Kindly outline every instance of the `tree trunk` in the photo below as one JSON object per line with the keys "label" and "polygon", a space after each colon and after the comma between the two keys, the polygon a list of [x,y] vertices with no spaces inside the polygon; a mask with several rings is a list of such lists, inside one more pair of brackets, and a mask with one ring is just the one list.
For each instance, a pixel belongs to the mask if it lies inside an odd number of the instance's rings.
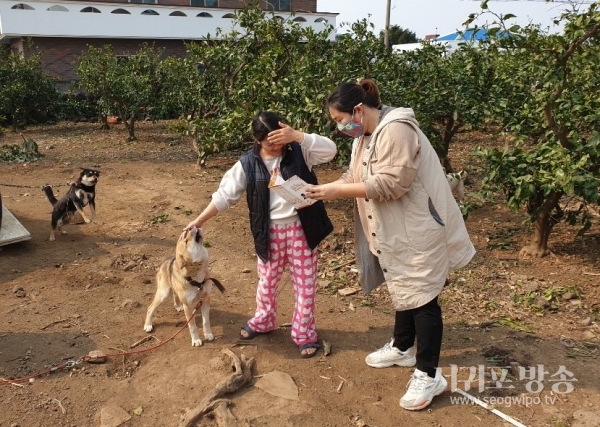
{"label": "tree trunk", "polygon": [[[548,248],[548,240],[554,226],[560,220],[559,203],[562,193],[551,192],[540,208],[538,204],[528,206],[528,211],[531,215],[539,207],[538,215],[534,223],[534,234],[532,239],[529,244],[521,249],[519,256],[523,257],[528,255],[532,257],[540,258],[548,255],[552,252]],[[554,216],[552,212],[557,211]]]}
{"label": "tree trunk", "polygon": [[458,130],[460,128],[461,124],[460,120],[456,120],[452,117],[444,117],[444,128],[442,132],[442,147],[436,150],[441,163],[447,173],[453,173],[454,171],[448,156],[449,146],[454,136]]}
{"label": "tree trunk", "polygon": [[109,130],[110,128],[109,124],[108,123],[108,115],[103,113],[100,113],[98,116],[98,120],[101,124],[101,130]]}
{"label": "tree trunk", "polygon": [[122,121],[128,132],[128,136],[127,141],[132,141],[136,140],[135,134],[134,131],[134,125],[135,119],[136,118],[132,117],[128,120],[123,116],[121,116],[122,120]]}
{"label": "tree trunk", "polygon": [[129,133],[128,140],[128,141],[132,141],[136,140],[134,129],[135,117],[132,117],[129,122],[128,126],[127,127]]}

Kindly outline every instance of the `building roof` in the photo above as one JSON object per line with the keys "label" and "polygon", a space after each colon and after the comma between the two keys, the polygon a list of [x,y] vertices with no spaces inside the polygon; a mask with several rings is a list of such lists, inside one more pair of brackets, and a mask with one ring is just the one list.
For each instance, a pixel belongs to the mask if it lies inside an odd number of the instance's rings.
{"label": "building roof", "polygon": [[435,38],[435,41],[484,41],[489,39],[489,36],[487,30],[482,28],[476,29],[470,29],[460,32],[459,31],[448,34]]}
{"label": "building roof", "polygon": [[[0,43],[12,38],[29,37],[111,38],[200,40],[207,38],[218,39],[217,29],[221,28],[226,34],[234,29],[232,17],[233,9],[145,4],[78,1],[18,0],[0,0]],[[273,13],[272,17],[296,22],[304,27],[311,27],[316,31],[322,31],[330,24],[335,28],[337,13],[310,13],[298,12],[294,13],[278,11]],[[329,37],[335,39],[335,29]]]}

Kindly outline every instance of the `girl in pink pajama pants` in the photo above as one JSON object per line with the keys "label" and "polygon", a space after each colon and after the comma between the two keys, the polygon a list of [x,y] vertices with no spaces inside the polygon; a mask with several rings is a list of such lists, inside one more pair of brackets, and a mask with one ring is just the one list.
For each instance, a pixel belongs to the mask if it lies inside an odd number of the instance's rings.
{"label": "girl in pink pajama pants", "polygon": [[315,325],[315,308],[317,265],[317,245],[334,229],[321,200],[299,210],[269,187],[275,171],[285,180],[296,176],[313,186],[318,183],[312,167],[332,160],[337,151],[335,144],[328,138],[314,134],[307,134],[296,130],[281,122],[279,116],[270,112],[260,112],[252,120],[252,132],[255,139],[253,148],[246,152],[224,175],[218,189],[212,196],[212,200],[202,213],[185,228],[200,227],[209,219],[234,205],[245,191],[254,245],[258,259],[257,264],[259,279],[256,295],[257,306],[254,317],[241,326],[240,339],[251,339],[276,328],[277,298],[278,290],[285,267],[289,267],[295,298],[291,335],[303,358],[313,357],[319,347]]}

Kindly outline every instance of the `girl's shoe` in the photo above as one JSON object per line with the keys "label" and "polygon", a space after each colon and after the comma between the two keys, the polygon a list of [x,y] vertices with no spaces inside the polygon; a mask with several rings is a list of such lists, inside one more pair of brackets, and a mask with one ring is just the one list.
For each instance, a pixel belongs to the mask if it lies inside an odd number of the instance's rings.
{"label": "girl's shoe", "polygon": [[253,330],[248,324],[244,324],[240,329],[246,332],[247,336],[242,335],[241,330],[240,332],[240,339],[245,340],[250,340],[261,334],[262,333]]}
{"label": "girl's shoe", "polygon": [[317,351],[311,352],[303,353],[303,350],[311,348],[317,349],[321,346],[316,342],[310,342],[312,343],[307,343],[300,345],[299,344],[299,349],[301,358],[310,358],[316,355]]}

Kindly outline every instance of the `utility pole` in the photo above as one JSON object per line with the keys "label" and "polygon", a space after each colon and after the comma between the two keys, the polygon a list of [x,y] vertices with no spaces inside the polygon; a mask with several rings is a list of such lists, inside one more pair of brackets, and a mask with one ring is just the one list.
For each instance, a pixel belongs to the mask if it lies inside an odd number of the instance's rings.
{"label": "utility pole", "polygon": [[390,49],[389,42],[390,22],[390,18],[391,0],[386,0],[386,17],[385,21],[384,38],[384,44],[386,48],[386,49]]}

